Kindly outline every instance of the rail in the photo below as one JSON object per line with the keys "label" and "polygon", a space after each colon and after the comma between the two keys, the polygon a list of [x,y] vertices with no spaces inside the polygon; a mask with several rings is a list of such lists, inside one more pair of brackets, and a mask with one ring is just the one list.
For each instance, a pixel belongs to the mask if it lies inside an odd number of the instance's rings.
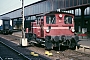
{"label": "rail", "polygon": [[[90,46],[80,45],[82,44],[78,45],[81,47],[79,48],[83,48],[83,52],[85,52],[85,49],[90,49]],[[76,46],[76,52],[78,50],[78,46]]]}
{"label": "rail", "polygon": [[0,56],[0,60],[4,60],[1,58]]}
{"label": "rail", "polygon": [[[1,43],[7,47],[14,51],[28,60],[32,60],[26,56],[18,51],[14,49],[8,45],[0,41],[0,43]],[[1,59],[3,60],[1,57],[0,58]]]}

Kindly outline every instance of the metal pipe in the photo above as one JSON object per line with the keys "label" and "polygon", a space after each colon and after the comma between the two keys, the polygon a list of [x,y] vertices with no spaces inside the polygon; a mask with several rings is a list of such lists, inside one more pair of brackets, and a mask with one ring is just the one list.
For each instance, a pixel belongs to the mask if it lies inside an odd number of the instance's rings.
{"label": "metal pipe", "polygon": [[25,38],[24,27],[24,0],[22,0],[22,38],[26,39]]}

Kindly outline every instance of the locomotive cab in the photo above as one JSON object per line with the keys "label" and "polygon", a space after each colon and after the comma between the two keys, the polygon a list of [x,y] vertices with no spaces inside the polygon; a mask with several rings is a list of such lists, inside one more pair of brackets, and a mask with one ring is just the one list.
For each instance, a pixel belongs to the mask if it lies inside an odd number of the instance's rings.
{"label": "locomotive cab", "polygon": [[76,44],[77,46],[78,36],[74,35],[74,22],[73,18],[74,20],[74,15],[72,14],[61,12],[51,12],[46,14],[43,16],[37,16],[37,20],[36,18],[35,22],[31,22],[31,26],[32,25],[34,26],[30,28],[33,28],[31,30],[31,34],[30,32],[32,39],[29,41],[33,40],[34,42],[34,43],[38,44],[43,45],[47,48],[45,49],[53,49],[53,47],[58,47],[60,51],[60,46],[68,46],[70,48],[75,48]]}
{"label": "locomotive cab", "polygon": [[[74,15],[72,14],[60,12],[52,12],[45,15],[46,21],[46,23],[44,19],[45,25],[45,27],[48,27],[44,29],[47,29],[45,31],[45,36],[44,34],[45,38],[46,41],[45,46],[47,46],[47,48],[52,48],[53,50],[53,47],[59,47],[59,50],[61,45],[64,46],[68,46],[70,48],[75,48],[76,44],[77,46],[78,37],[74,35],[74,30],[75,32],[74,27],[74,22],[73,18],[74,20]],[[48,47],[49,43],[50,44],[51,47]],[[54,42],[52,43],[49,42]]]}
{"label": "locomotive cab", "polygon": [[[65,30],[66,31],[67,30],[72,31],[72,32],[71,33],[71,34],[74,34],[72,33],[73,31],[74,32],[74,25],[73,20],[74,16],[69,14],[63,13],[50,13],[52,14],[47,14],[46,17],[46,21],[43,22],[47,22],[45,24],[45,26],[49,28],[45,31],[48,32],[49,32],[50,29],[53,30]],[[60,35],[58,34],[63,35],[64,34],[69,35],[70,35],[70,33],[70,31],[69,34],[68,33],[69,32],[66,33],[62,32],[64,33],[55,34],[58,35]],[[51,29],[51,28],[52,28],[53,29]]]}

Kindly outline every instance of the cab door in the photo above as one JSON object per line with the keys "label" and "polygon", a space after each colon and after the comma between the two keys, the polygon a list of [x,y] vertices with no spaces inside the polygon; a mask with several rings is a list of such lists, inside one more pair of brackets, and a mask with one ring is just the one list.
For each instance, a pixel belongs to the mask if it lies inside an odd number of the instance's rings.
{"label": "cab door", "polygon": [[44,19],[42,19],[41,18],[40,23],[41,35],[42,39],[44,36]]}

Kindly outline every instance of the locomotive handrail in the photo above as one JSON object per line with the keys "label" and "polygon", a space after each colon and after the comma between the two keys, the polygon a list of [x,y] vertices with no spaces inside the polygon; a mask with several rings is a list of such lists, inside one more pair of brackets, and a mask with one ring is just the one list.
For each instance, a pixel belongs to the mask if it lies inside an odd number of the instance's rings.
{"label": "locomotive handrail", "polygon": [[47,26],[58,27],[58,25],[56,24],[47,24]]}
{"label": "locomotive handrail", "polygon": [[64,24],[61,26],[66,27],[70,26],[73,27],[73,25],[71,24]]}

